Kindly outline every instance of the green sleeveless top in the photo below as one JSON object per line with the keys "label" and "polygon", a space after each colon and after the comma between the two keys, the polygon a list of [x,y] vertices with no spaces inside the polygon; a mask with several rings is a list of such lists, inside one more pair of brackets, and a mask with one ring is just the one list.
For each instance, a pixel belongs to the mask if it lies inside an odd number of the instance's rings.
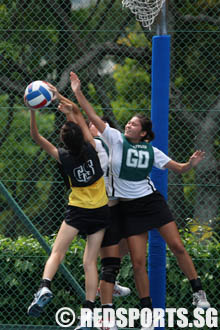
{"label": "green sleeveless top", "polygon": [[154,160],[154,154],[153,147],[148,143],[143,141],[136,144],[129,142],[122,133],[123,143],[123,147],[122,160],[119,178],[124,179],[130,181],[140,181],[146,179],[150,172],[151,172]]}

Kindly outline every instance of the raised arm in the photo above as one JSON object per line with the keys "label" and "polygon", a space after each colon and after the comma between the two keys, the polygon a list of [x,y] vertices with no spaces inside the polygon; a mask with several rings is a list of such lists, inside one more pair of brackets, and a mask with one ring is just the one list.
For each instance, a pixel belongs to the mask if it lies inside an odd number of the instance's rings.
{"label": "raised arm", "polygon": [[67,107],[66,110],[64,106],[63,110],[59,109],[60,110],[64,113],[65,113],[66,117],[68,121],[72,121],[76,123],[77,123],[77,115],[76,117],[73,111],[72,112],[72,107],[74,108],[76,113],[80,110],[79,109],[77,105],[73,102],[59,93],[58,89],[54,86],[52,84],[48,83],[49,88],[51,92],[53,92],[54,97],[52,98],[59,100],[60,104],[62,103],[66,105],[70,105],[70,108]]}
{"label": "raised arm", "polygon": [[205,152],[198,150],[197,151],[193,153],[188,162],[184,163],[179,163],[173,160],[169,161],[164,167],[172,170],[177,173],[179,173],[181,174],[186,172],[195,167],[203,160],[205,156]]}
{"label": "raised arm", "polygon": [[94,149],[96,147],[95,142],[92,135],[91,134],[83,116],[80,111],[77,105],[74,103],[68,100],[71,103],[69,103],[64,100],[62,100],[59,105],[58,108],[59,110],[65,114],[68,121],[72,121],[79,125],[81,127],[85,141],[89,142],[93,145]]}
{"label": "raised arm", "polygon": [[84,95],[81,90],[81,86],[80,81],[78,77],[75,73],[71,72],[70,74],[71,86],[72,89],[77,99],[77,100],[82,108],[86,113],[89,119],[96,127],[100,133],[104,133],[103,132],[106,126],[105,122],[97,115],[94,109],[90,103],[88,101]]}
{"label": "raised arm", "polygon": [[36,121],[35,112],[35,111],[30,109],[30,132],[31,136],[38,145],[42,148],[50,155],[58,161],[60,162],[57,148],[46,139],[42,136],[39,134]]}
{"label": "raised arm", "polygon": [[79,125],[82,129],[85,141],[86,141],[90,142],[95,148],[95,143],[93,138],[84,119],[83,115],[82,115],[78,106],[73,102],[59,93],[56,87],[49,83],[48,83],[50,90],[53,92],[54,98],[59,100],[60,102],[58,108],[59,110],[65,114],[68,121],[72,121]]}
{"label": "raised arm", "polygon": [[48,82],[49,83],[47,83],[50,90],[53,94],[53,100],[56,99],[58,99],[60,102],[63,101],[67,103],[74,104],[74,103],[67,98],[65,97],[61,94],[60,94],[58,90],[55,86]]}

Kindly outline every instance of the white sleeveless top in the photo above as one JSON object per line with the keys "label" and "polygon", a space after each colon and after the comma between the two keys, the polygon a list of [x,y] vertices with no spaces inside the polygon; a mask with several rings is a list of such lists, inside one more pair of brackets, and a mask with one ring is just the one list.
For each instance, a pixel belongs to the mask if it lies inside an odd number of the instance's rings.
{"label": "white sleeveless top", "polygon": [[[153,193],[156,189],[154,185],[149,176],[146,177],[146,179],[139,181],[130,181],[119,178],[122,163],[123,145],[123,140],[121,132],[113,128],[107,126],[101,136],[109,148],[110,154],[109,176],[108,181],[108,195],[120,198],[139,198]],[[156,168],[164,170],[164,166],[172,159],[158,149],[153,146],[154,156],[154,160],[153,164]],[[136,168],[132,166],[134,172]]]}

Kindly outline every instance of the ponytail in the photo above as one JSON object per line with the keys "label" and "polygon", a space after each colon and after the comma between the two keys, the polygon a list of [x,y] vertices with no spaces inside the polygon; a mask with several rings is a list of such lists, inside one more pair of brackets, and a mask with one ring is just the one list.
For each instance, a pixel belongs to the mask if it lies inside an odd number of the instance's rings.
{"label": "ponytail", "polygon": [[142,141],[147,140],[149,142],[151,142],[155,137],[155,135],[153,131],[152,130],[152,121],[142,114],[138,114],[134,116],[137,117],[140,121],[142,128],[142,130],[147,132],[145,136],[141,139]]}
{"label": "ponytail", "polygon": [[80,156],[81,158],[84,153],[85,146],[85,142],[81,128],[76,124],[73,122],[69,121],[64,124],[62,128],[61,127],[60,137],[66,148],[70,151],[73,156],[79,158]]}

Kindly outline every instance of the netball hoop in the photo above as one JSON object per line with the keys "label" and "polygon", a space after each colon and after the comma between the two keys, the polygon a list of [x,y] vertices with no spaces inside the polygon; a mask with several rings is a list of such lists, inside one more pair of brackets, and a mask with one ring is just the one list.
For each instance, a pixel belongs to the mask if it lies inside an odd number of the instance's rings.
{"label": "netball hoop", "polygon": [[154,22],[155,19],[158,15],[162,7],[165,2],[165,0],[122,0],[122,3],[123,7],[126,7],[130,9],[133,14],[135,14],[136,18],[137,21],[141,22],[143,26],[150,29],[151,31],[151,26]]}

